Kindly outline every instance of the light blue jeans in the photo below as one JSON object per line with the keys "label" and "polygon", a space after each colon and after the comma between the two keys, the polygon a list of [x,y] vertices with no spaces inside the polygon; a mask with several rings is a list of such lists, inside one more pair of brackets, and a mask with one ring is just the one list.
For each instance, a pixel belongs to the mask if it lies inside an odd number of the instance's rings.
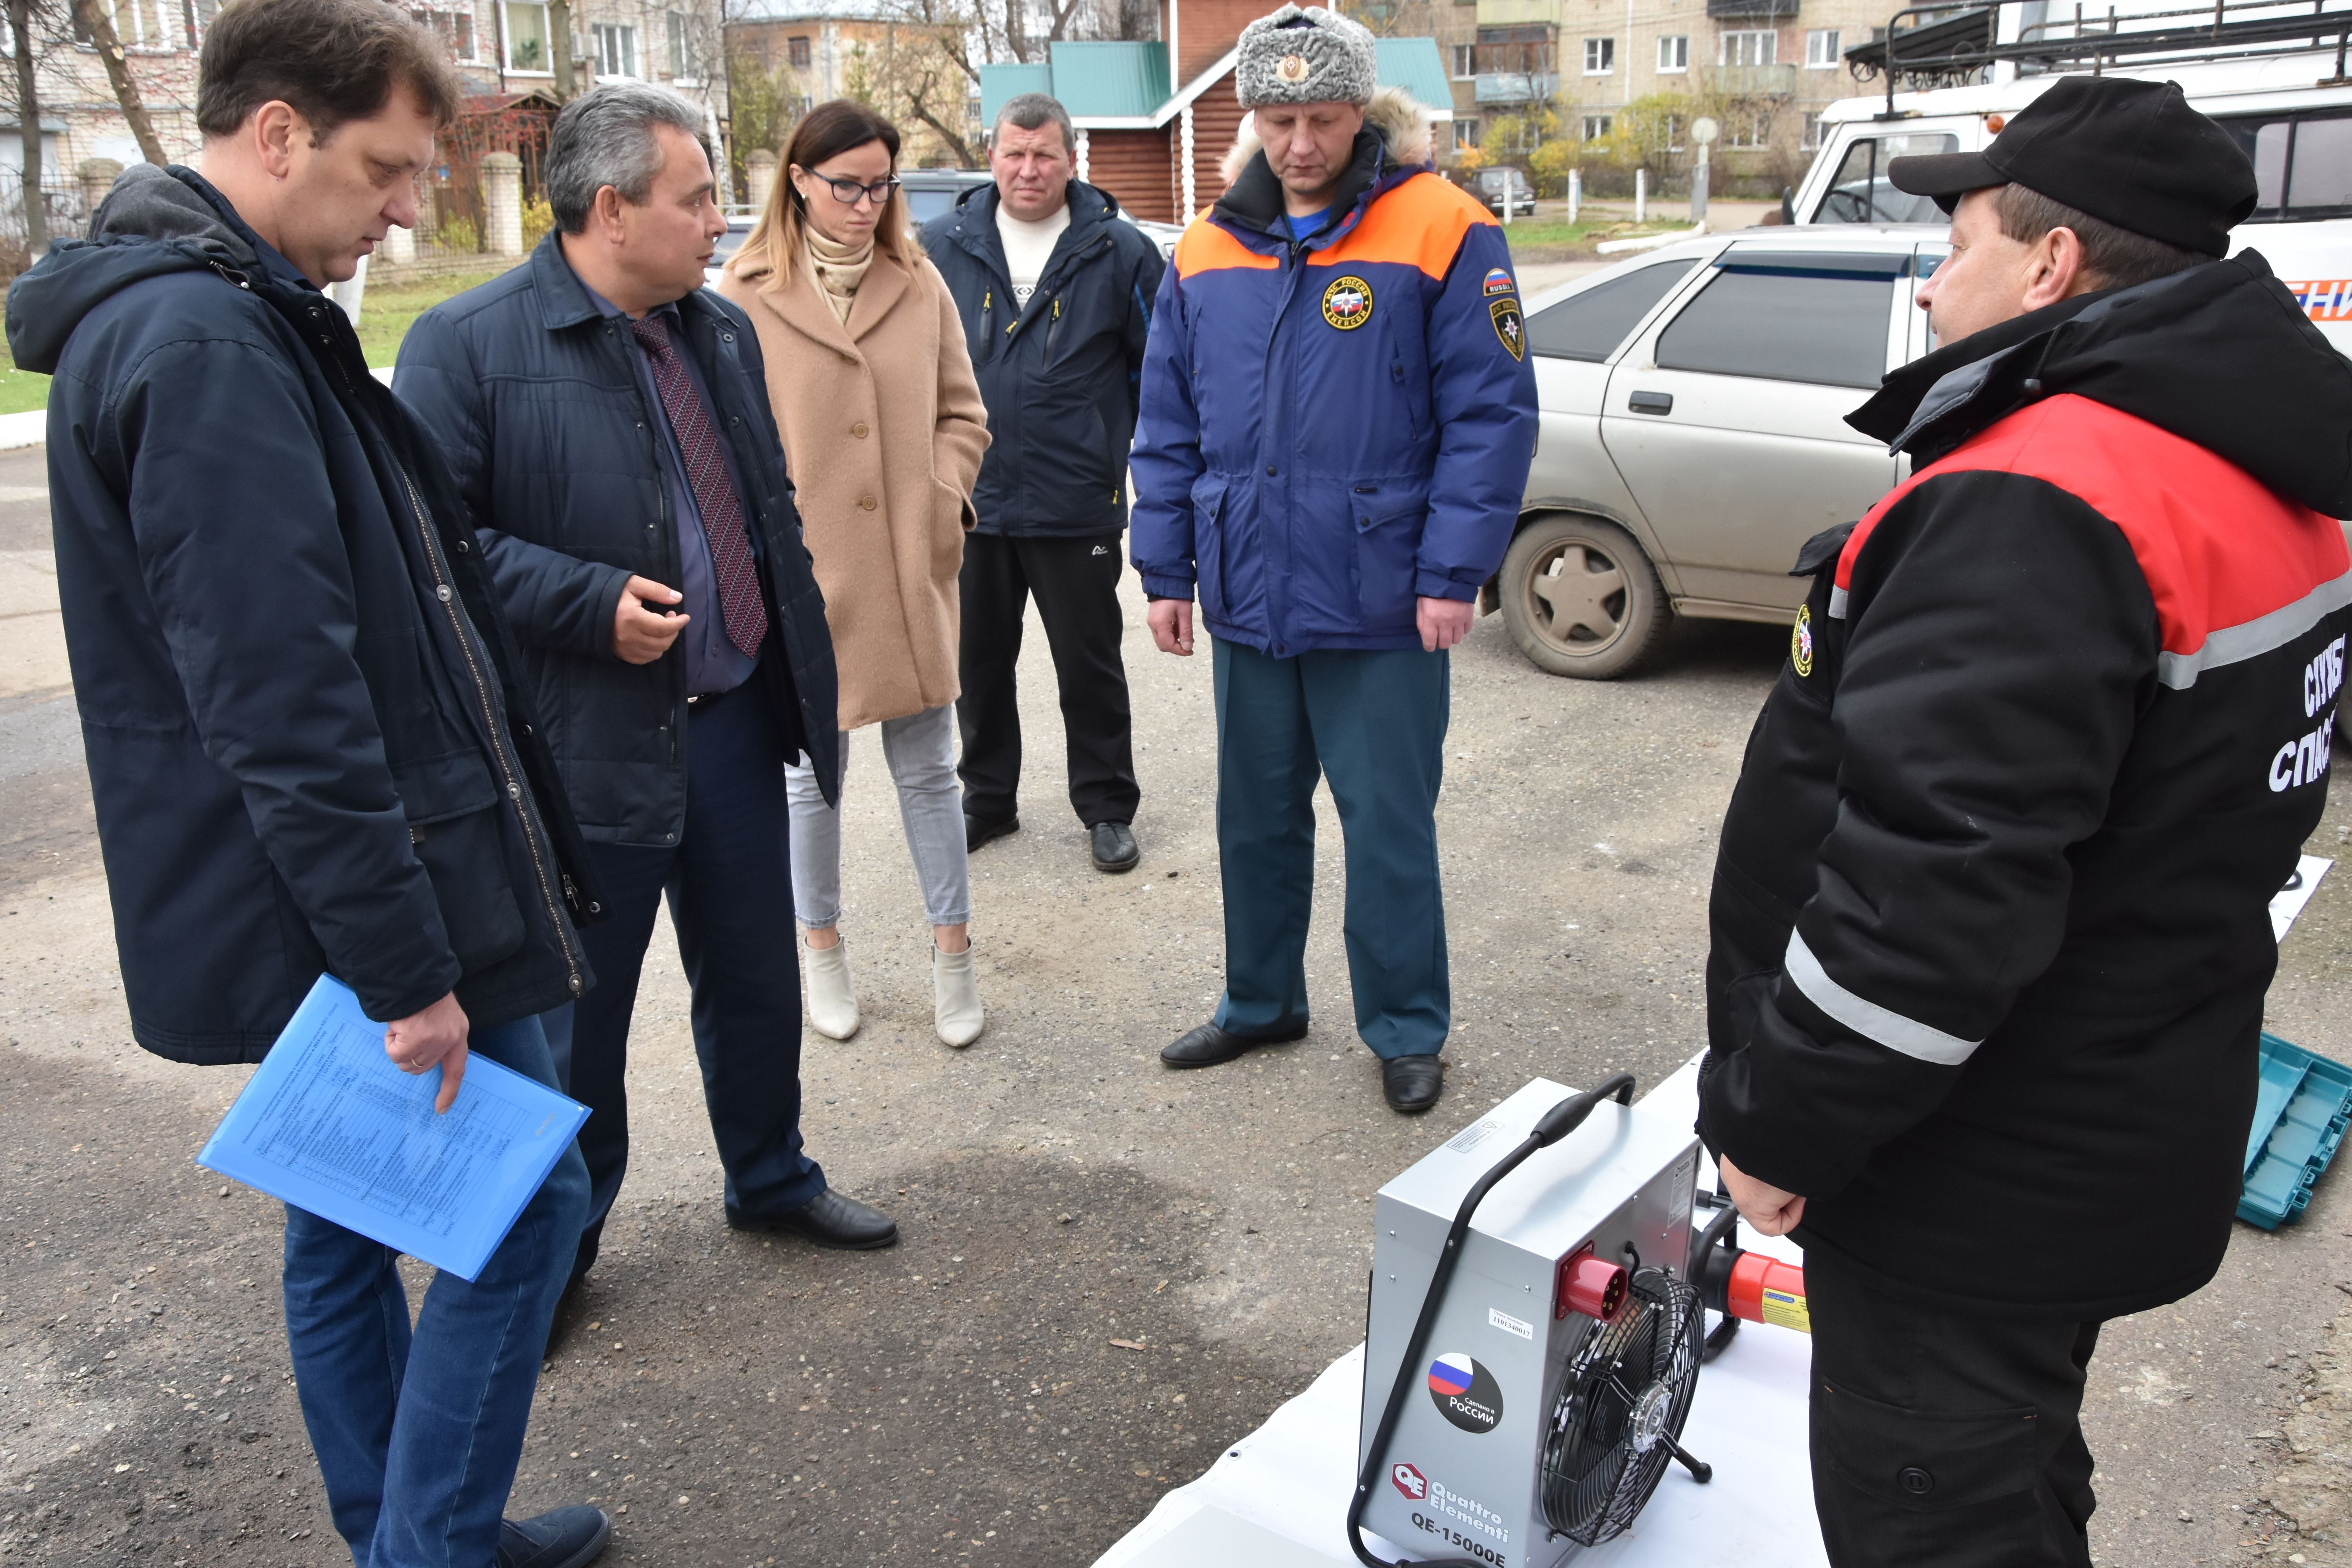
{"label": "light blue jeans", "polygon": [[[897,789],[902,822],[931,925],[965,924],[971,914],[968,855],[956,757],[956,712],[951,703],[879,724],[885,757]],[[796,917],[804,928],[834,928],[841,915],[841,828],[839,809],[826,806],[812,767],[789,763],[785,769],[789,807],[790,862]],[[845,789],[851,738],[843,731],[839,752]]]}

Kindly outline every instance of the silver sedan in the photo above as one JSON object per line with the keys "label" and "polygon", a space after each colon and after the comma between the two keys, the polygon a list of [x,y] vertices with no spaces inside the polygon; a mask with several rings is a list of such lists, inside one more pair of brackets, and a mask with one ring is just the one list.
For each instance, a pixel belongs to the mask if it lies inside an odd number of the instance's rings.
{"label": "silver sedan", "polygon": [[1655,649],[1674,615],[1780,622],[1791,616],[1807,584],[1787,574],[1805,539],[1858,517],[1905,475],[1906,462],[1843,423],[1891,370],[1933,346],[1914,291],[1948,249],[1943,225],[1748,229],[1675,243],[1532,300],[1525,315],[1541,406],[1541,431],[1517,536],[1486,595],[1530,659],[1553,673],[1607,679],[1633,670]]}

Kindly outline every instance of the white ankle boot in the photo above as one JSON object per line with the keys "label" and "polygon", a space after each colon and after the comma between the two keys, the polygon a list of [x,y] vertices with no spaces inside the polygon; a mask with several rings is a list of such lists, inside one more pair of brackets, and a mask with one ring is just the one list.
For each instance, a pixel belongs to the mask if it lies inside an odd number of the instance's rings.
{"label": "white ankle boot", "polygon": [[934,945],[933,971],[936,1033],[944,1043],[959,1048],[969,1045],[982,1032],[984,1013],[977,988],[972,948],[955,953],[943,952]]}
{"label": "white ankle boot", "polygon": [[825,948],[811,947],[803,937],[801,942],[805,960],[806,1004],[813,1026],[821,1034],[837,1040],[849,1038],[859,1027],[860,1018],[846,958],[845,939],[837,940],[835,945]]}

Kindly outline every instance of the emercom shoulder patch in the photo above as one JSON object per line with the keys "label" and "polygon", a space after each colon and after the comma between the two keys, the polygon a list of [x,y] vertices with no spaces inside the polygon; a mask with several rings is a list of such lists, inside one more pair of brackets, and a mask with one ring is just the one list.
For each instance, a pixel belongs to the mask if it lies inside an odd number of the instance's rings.
{"label": "emercom shoulder patch", "polygon": [[1525,352],[1523,319],[1517,300],[1514,298],[1493,299],[1488,302],[1491,319],[1499,341],[1516,360],[1523,360]]}

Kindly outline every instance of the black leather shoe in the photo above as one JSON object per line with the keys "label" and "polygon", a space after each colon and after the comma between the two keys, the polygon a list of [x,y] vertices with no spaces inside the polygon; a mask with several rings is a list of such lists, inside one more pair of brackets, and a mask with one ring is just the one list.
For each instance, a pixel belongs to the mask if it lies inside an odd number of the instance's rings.
{"label": "black leather shoe", "polygon": [[1139,862],[1139,847],[1129,824],[1117,822],[1104,822],[1093,826],[1090,831],[1092,858],[1097,869],[1107,873],[1118,874],[1131,870]]}
{"label": "black leather shoe", "polygon": [[899,1240],[897,1225],[878,1210],[828,1188],[809,1205],[773,1215],[745,1215],[730,1208],[727,1217],[730,1226],[739,1230],[794,1235],[823,1247],[843,1249],[869,1250],[888,1247]]}
{"label": "black leather shoe", "polygon": [[1012,815],[990,823],[968,813],[966,816],[968,853],[975,851],[992,839],[1018,832],[1020,825],[1017,815]]}
{"label": "black leather shoe", "polygon": [[1386,1059],[1382,1065],[1383,1090],[1389,1106],[1402,1114],[1417,1114],[1428,1110],[1439,1101],[1443,1087],[1443,1063],[1439,1056],[1433,1054],[1408,1056]]}
{"label": "black leather shoe", "polygon": [[1307,1030],[1304,1022],[1289,1029],[1262,1035],[1228,1032],[1211,1023],[1192,1029],[1162,1049],[1160,1056],[1164,1065],[1175,1068],[1202,1068],[1228,1062],[1261,1046],[1292,1042],[1302,1038]]}
{"label": "black leather shoe", "polygon": [[603,1553],[611,1535],[609,1517],[596,1508],[574,1504],[520,1521],[504,1520],[496,1553],[496,1568],[584,1568]]}

